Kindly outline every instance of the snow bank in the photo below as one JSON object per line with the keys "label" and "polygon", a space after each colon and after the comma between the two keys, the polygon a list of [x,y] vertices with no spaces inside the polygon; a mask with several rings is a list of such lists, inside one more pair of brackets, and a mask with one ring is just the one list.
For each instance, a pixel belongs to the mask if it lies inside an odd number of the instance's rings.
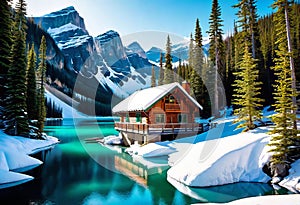
{"label": "snow bank", "polygon": [[132,155],[137,155],[145,158],[154,157],[165,156],[170,154],[176,151],[175,149],[168,146],[161,145],[158,143],[149,143],[149,144],[142,146],[135,144],[125,150],[128,153]]}
{"label": "snow bank", "polygon": [[296,205],[300,205],[300,195],[298,194],[295,194],[291,195],[275,195],[263,196],[246,198],[234,201],[227,203],[206,203],[206,205],[222,204],[233,205],[257,205],[271,205],[269,204],[276,205],[280,205],[287,204],[292,205],[290,204]]}
{"label": "snow bank", "polygon": [[289,176],[285,177],[279,184],[279,185],[288,189],[293,192],[299,193],[300,191],[300,160],[298,160],[291,165],[291,169],[289,171]]}
{"label": "snow bank", "polygon": [[39,160],[27,155],[35,153],[39,150],[39,151],[50,147],[57,143],[58,143],[58,138],[50,137],[46,140],[37,140],[31,139],[15,136],[9,136],[5,134],[1,129],[0,131],[0,174],[1,178],[0,179],[0,188],[5,188],[23,183],[33,179],[33,177],[15,172],[24,172],[36,167],[43,163]]}
{"label": "snow bank", "polygon": [[107,145],[121,145],[122,143],[122,138],[119,134],[119,136],[114,135],[110,135],[103,138],[103,143]]}
{"label": "snow bank", "polygon": [[259,128],[250,132],[237,134],[229,137],[205,141],[190,145],[189,149],[183,158],[175,162],[173,167],[168,172],[168,180],[175,180],[189,186],[201,187],[221,185],[238,182],[266,182],[271,179],[262,171],[263,162],[261,161],[265,145],[269,142],[269,137],[266,133],[267,129]]}
{"label": "snow bank", "polygon": [[18,185],[29,181],[33,179],[33,177],[23,174],[13,172],[2,170],[0,168],[0,189]]}

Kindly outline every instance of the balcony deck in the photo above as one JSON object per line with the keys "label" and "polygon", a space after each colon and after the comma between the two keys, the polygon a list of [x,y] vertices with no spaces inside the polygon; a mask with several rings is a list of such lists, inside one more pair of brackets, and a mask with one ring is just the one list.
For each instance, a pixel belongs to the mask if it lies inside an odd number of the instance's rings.
{"label": "balcony deck", "polygon": [[115,129],[119,131],[123,131],[123,132],[140,134],[145,135],[157,134],[160,133],[161,135],[168,134],[177,134],[181,132],[185,132],[186,133],[191,132],[195,133],[196,132],[198,133],[203,132],[203,124],[193,123],[168,123],[152,124],[134,123],[130,123],[116,122],[115,125]]}

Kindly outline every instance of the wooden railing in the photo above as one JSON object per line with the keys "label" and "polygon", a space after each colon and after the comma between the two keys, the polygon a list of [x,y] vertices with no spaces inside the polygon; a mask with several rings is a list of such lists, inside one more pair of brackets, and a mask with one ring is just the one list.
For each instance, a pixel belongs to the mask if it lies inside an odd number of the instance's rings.
{"label": "wooden railing", "polygon": [[203,132],[203,124],[193,123],[168,123],[152,124],[132,123],[126,123],[116,122],[114,127],[118,130],[132,133],[145,134],[158,133],[156,132],[167,133],[175,133],[180,131],[191,132]]}
{"label": "wooden railing", "polygon": [[181,104],[176,104],[166,103],[165,106],[165,110],[168,111],[180,111],[181,110],[180,105]]}

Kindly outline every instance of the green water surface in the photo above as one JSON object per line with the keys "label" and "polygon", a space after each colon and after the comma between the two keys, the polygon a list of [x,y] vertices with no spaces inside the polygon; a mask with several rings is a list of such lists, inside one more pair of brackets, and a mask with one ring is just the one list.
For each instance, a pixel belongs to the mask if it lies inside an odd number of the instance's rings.
{"label": "green water surface", "polygon": [[[36,177],[33,181],[19,186],[3,190],[0,190],[0,198],[1,204],[82,204],[90,205],[103,204],[119,204],[123,205],[128,204],[184,204],[214,202],[226,202],[245,197],[272,194],[280,194],[286,190],[275,191],[272,187],[266,184],[254,183],[242,183],[206,188],[188,188],[186,193],[181,192],[168,183],[166,179],[166,175],[168,167],[164,166],[149,169],[141,163],[135,161],[128,154],[124,153],[124,147],[107,147],[97,143],[86,143],[84,139],[91,138],[102,138],[109,135],[117,135],[118,133],[114,128],[113,122],[104,122],[100,119],[90,121],[84,120],[75,123],[70,120],[65,120],[60,126],[45,126],[45,132],[60,139],[61,143],[55,146],[52,150],[41,153],[37,156],[43,160],[44,164],[38,168],[28,173]],[[152,162],[164,163],[166,159],[162,158],[160,159],[152,159]]]}

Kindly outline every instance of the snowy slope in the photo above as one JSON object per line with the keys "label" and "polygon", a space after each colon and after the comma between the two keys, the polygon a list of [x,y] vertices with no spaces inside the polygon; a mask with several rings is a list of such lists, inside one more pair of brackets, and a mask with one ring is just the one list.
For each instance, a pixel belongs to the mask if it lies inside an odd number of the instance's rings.
{"label": "snowy slope", "polygon": [[[132,67],[130,67],[130,77],[129,75],[120,74],[115,71],[109,67],[107,67],[110,74],[108,74],[110,75],[105,77],[101,71],[99,66],[98,71],[95,77],[98,81],[99,83],[105,87],[107,86],[113,91],[114,95],[115,95],[121,98],[125,98],[137,90],[148,88],[150,84],[151,78],[151,76],[148,76],[144,77]],[[122,75],[123,76],[123,80],[119,83],[115,83],[110,79],[116,78],[121,76]]]}
{"label": "snowy slope", "polygon": [[47,99],[51,99],[58,107],[62,108],[62,117],[65,118],[79,118],[88,116],[78,111],[64,102],[47,90],[45,90],[45,95]]}

